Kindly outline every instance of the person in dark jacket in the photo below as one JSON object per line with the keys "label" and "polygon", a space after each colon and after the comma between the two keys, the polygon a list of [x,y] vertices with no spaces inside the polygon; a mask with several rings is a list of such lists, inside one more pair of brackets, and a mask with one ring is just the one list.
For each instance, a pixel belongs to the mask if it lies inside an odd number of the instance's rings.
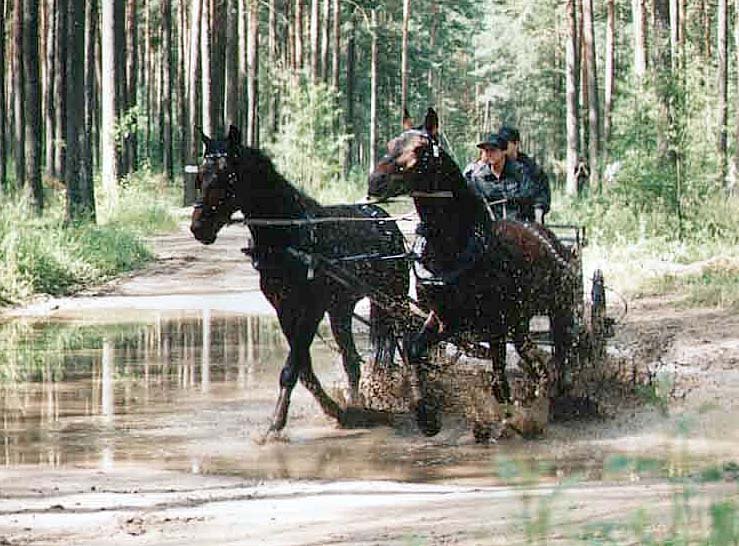
{"label": "person in dark jacket", "polygon": [[519,163],[533,183],[533,193],[531,201],[522,211],[523,219],[543,223],[545,214],[549,213],[551,198],[550,186],[547,175],[539,165],[529,156],[520,150],[520,133],[516,128],[509,126],[502,126],[498,134],[508,142],[506,153],[509,160]]}
{"label": "person in dark jacket", "polygon": [[528,220],[527,211],[533,210],[533,201],[537,194],[534,182],[521,164],[508,158],[506,152],[509,143],[498,134],[492,133],[476,146],[481,149],[481,158],[469,164],[464,171],[464,175],[470,188],[487,203],[489,210],[496,220],[505,218],[516,220]]}

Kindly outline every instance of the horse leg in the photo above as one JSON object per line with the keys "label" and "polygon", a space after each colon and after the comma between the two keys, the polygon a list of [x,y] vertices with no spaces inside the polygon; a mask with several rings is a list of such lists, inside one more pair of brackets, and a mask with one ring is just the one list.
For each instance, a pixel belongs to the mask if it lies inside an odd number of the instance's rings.
{"label": "horse leg", "polygon": [[510,404],[511,400],[510,387],[505,373],[506,363],[506,340],[504,336],[489,340],[493,373],[492,378],[492,389],[495,399],[501,404]]}
{"label": "horse leg", "polygon": [[562,394],[567,384],[570,380],[571,370],[569,369],[570,363],[570,358],[573,347],[573,336],[572,331],[574,323],[574,317],[571,309],[560,309],[553,314],[552,323],[552,329],[554,345],[554,355],[551,368],[552,382],[551,387],[554,395],[558,396]]}
{"label": "horse leg", "polygon": [[349,388],[348,405],[356,405],[359,400],[359,386],[360,372],[362,360],[356,348],[352,331],[352,314],[354,302],[347,304],[344,303],[333,308],[328,311],[332,333],[339,347],[343,365],[348,380]]}
{"label": "horse leg", "polygon": [[532,341],[529,330],[529,319],[525,318],[518,323],[514,332],[514,345],[520,358],[520,365],[527,375],[538,385],[537,390],[541,392],[546,392],[546,385],[548,378],[548,365],[551,358]]}
{"label": "horse leg", "polygon": [[290,347],[290,351],[280,375],[280,391],[270,431],[280,431],[285,426],[289,407],[291,394],[299,378],[317,400],[326,414],[338,420],[341,414],[340,408],[325,392],[313,373],[309,349],[324,311],[325,310],[302,300],[291,305],[282,305],[278,311],[279,320]]}
{"label": "horse leg", "polygon": [[410,372],[410,379],[412,406],[416,414],[416,420],[419,427],[426,436],[434,436],[440,431],[441,423],[436,402],[430,394],[428,384],[427,356],[429,347],[433,342],[438,341],[438,335],[439,323],[432,311],[420,332],[405,336],[403,340],[403,350]]}

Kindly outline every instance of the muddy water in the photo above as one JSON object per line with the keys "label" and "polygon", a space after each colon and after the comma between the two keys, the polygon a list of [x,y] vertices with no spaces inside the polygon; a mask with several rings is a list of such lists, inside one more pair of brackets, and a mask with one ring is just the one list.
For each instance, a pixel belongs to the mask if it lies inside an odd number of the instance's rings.
{"label": "muddy water", "polygon": [[[81,321],[14,322],[0,325],[0,417],[1,427],[0,465],[15,466],[106,468],[133,464],[205,474],[226,474],[258,479],[389,479],[424,482],[449,481],[482,484],[511,483],[534,475],[538,479],[603,479],[610,472],[636,467],[641,474],[663,475],[668,463],[648,458],[626,463],[616,455],[576,445],[558,446],[539,441],[512,441],[490,446],[476,446],[462,418],[447,415],[444,432],[432,440],[421,437],[409,416],[399,416],[392,428],[341,430],[325,417],[303,387],[296,387],[285,436],[264,444],[259,441],[266,430],[276,397],[277,377],[288,349],[274,318],[262,316],[233,316],[205,310],[185,313],[145,313],[132,316],[104,312]],[[345,380],[327,328],[323,328],[312,349],[314,366],[324,385],[336,396],[340,396]],[[366,336],[359,335],[358,344],[366,349]]]}

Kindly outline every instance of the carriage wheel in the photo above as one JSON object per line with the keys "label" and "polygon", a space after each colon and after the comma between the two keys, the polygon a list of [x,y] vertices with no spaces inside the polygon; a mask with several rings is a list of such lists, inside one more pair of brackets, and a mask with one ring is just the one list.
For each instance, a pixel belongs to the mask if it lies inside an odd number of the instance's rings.
{"label": "carriage wheel", "polygon": [[599,269],[594,272],[592,280],[591,299],[591,356],[595,359],[602,359],[605,355],[605,351],[607,332],[606,303],[605,283],[602,271]]}

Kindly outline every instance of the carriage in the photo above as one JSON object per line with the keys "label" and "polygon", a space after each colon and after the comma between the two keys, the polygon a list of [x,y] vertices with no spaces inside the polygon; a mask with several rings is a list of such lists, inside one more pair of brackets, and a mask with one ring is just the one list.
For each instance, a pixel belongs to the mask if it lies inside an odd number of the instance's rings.
{"label": "carriage", "polygon": [[[409,296],[408,262],[416,263],[419,257],[407,250],[396,221],[377,205],[322,206],[286,181],[260,151],[242,146],[238,130],[232,127],[227,139],[214,141],[204,136],[205,156],[197,174],[203,197],[193,211],[191,230],[198,240],[209,245],[234,212],[241,209],[255,244],[251,251],[259,271],[261,290],[274,307],[290,348],[280,379],[280,393],[270,429],[279,432],[286,424],[291,392],[299,380],[315,397],[325,414],[346,425],[352,412],[339,406],[323,389],[312,368],[309,348],[323,314],[327,312],[353,395],[358,395],[360,358],[351,331],[354,304],[367,295],[372,305],[369,322],[376,361],[391,361],[398,347],[408,370],[412,404],[420,430],[430,436],[440,431],[439,410],[428,388],[427,348],[441,341],[454,344],[466,352],[492,358],[492,394],[500,403],[511,400],[505,372],[505,348],[509,333],[530,378],[544,386],[566,384],[568,369],[603,355],[612,322],[606,315],[605,286],[601,272],[594,273],[590,300],[585,302],[580,251],[586,242],[583,229],[573,226],[543,226],[503,220],[490,225],[492,243],[485,248],[483,259],[465,272],[468,281],[455,290],[433,278],[417,282],[417,298]],[[390,149],[369,180],[369,195],[376,195],[396,183],[396,195],[409,192],[423,221],[449,223],[440,232],[446,239],[436,246],[454,259],[462,249],[455,247],[454,230],[470,223],[480,199],[470,197],[458,167],[439,146],[430,128],[421,131],[405,131]],[[529,330],[536,314],[548,316],[549,328]],[[540,346],[552,345],[551,358],[543,361]]]}

